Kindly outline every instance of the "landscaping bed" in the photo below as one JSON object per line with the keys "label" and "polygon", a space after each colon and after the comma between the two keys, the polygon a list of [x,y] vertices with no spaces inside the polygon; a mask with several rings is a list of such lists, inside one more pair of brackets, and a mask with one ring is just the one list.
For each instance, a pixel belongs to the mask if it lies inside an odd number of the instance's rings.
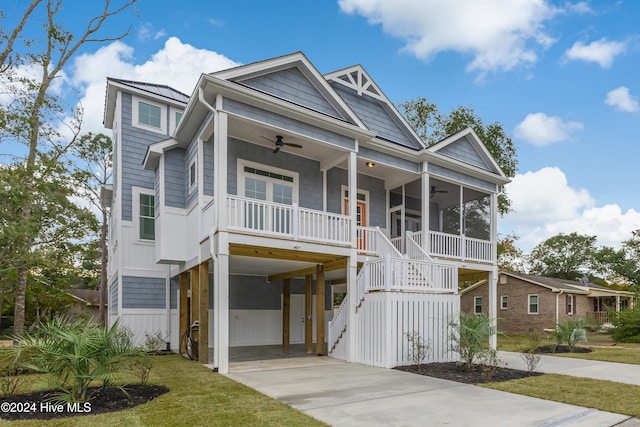
{"label": "landscaping bed", "polygon": [[416,365],[397,367],[395,369],[399,370],[438,378],[468,384],[478,384],[490,382],[500,382],[542,375],[541,373],[531,372],[503,367],[496,367],[492,375],[487,374],[480,365],[476,365],[471,369],[467,370],[464,365],[456,362],[446,362],[442,363],[434,363],[424,364],[419,367]]}

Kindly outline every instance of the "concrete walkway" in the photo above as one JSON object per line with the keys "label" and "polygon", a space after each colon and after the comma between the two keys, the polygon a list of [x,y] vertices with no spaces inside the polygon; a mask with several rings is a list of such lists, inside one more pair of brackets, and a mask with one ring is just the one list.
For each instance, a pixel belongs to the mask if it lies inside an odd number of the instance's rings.
{"label": "concrete walkway", "polygon": [[[506,426],[583,427],[638,426],[637,420],[621,415],[488,389],[409,373],[348,363],[327,357],[315,357],[231,363],[229,377],[290,405],[333,426]],[[564,364],[573,359],[556,358],[544,359],[544,369],[557,369],[566,374],[569,368]],[[504,353],[504,360],[515,367],[519,356],[515,353]],[[597,362],[590,362],[593,370],[597,372]]]}

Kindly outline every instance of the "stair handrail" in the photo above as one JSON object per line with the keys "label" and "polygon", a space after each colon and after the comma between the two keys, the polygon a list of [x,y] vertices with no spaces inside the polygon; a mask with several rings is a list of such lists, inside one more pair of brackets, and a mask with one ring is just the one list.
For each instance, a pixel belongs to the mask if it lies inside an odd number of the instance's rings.
{"label": "stair handrail", "polygon": [[[430,256],[419,243],[415,240],[414,236],[420,234],[420,232],[416,233],[409,231],[406,232],[407,237],[406,241],[407,245],[407,253],[411,259],[426,261],[434,261]],[[423,233],[422,238],[426,238],[426,233]]]}

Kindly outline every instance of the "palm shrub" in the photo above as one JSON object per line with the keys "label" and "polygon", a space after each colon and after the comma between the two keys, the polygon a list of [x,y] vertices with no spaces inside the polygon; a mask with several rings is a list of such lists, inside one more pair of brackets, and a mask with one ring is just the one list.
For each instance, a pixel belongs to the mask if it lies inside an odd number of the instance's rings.
{"label": "palm shrub", "polygon": [[497,333],[495,321],[487,316],[461,312],[458,321],[449,322],[449,349],[458,353],[467,370],[472,369],[474,364],[474,359],[491,362],[497,360],[497,355],[496,350],[490,347],[489,340],[492,335]]}
{"label": "palm shrub", "polygon": [[14,348],[15,358],[19,365],[25,368],[49,374],[50,385],[59,392],[54,395],[54,400],[60,402],[84,402],[90,399],[89,386],[96,380],[101,380],[103,385],[109,384],[113,375],[125,367],[122,362],[145,356],[144,352],[132,345],[130,341],[119,339],[118,324],[105,328],[85,319],[73,321],[64,317],[56,317],[39,325],[35,332],[19,337],[20,346]]}
{"label": "palm shrub", "polygon": [[570,351],[572,352],[576,349],[578,342],[585,341],[586,339],[584,330],[589,324],[587,320],[583,318],[567,318],[567,319],[556,324],[555,331],[552,335],[558,345],[566,343]]}

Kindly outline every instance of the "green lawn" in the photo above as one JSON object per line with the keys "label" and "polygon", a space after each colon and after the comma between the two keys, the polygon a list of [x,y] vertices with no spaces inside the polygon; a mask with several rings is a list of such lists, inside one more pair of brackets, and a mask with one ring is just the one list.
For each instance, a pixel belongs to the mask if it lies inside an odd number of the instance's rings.
{"label": "green lawn", "polygon": [[[46,422],[47,426],[89,426],[99,425],[103,427],[116,426],[218,426],[244,425],[277,426],[323,426],[324,424],[276,400],[261,394],[222,375],[213,373],[201,364],[173,356],[154,356],[155,363],[150,376],[150,383],[164,385],[170,388],[169,392],[150,402],[125,411],[89,416],[82,416]],[[28,421],[0,421],[0,426],[43,426],[42,420]]]}

